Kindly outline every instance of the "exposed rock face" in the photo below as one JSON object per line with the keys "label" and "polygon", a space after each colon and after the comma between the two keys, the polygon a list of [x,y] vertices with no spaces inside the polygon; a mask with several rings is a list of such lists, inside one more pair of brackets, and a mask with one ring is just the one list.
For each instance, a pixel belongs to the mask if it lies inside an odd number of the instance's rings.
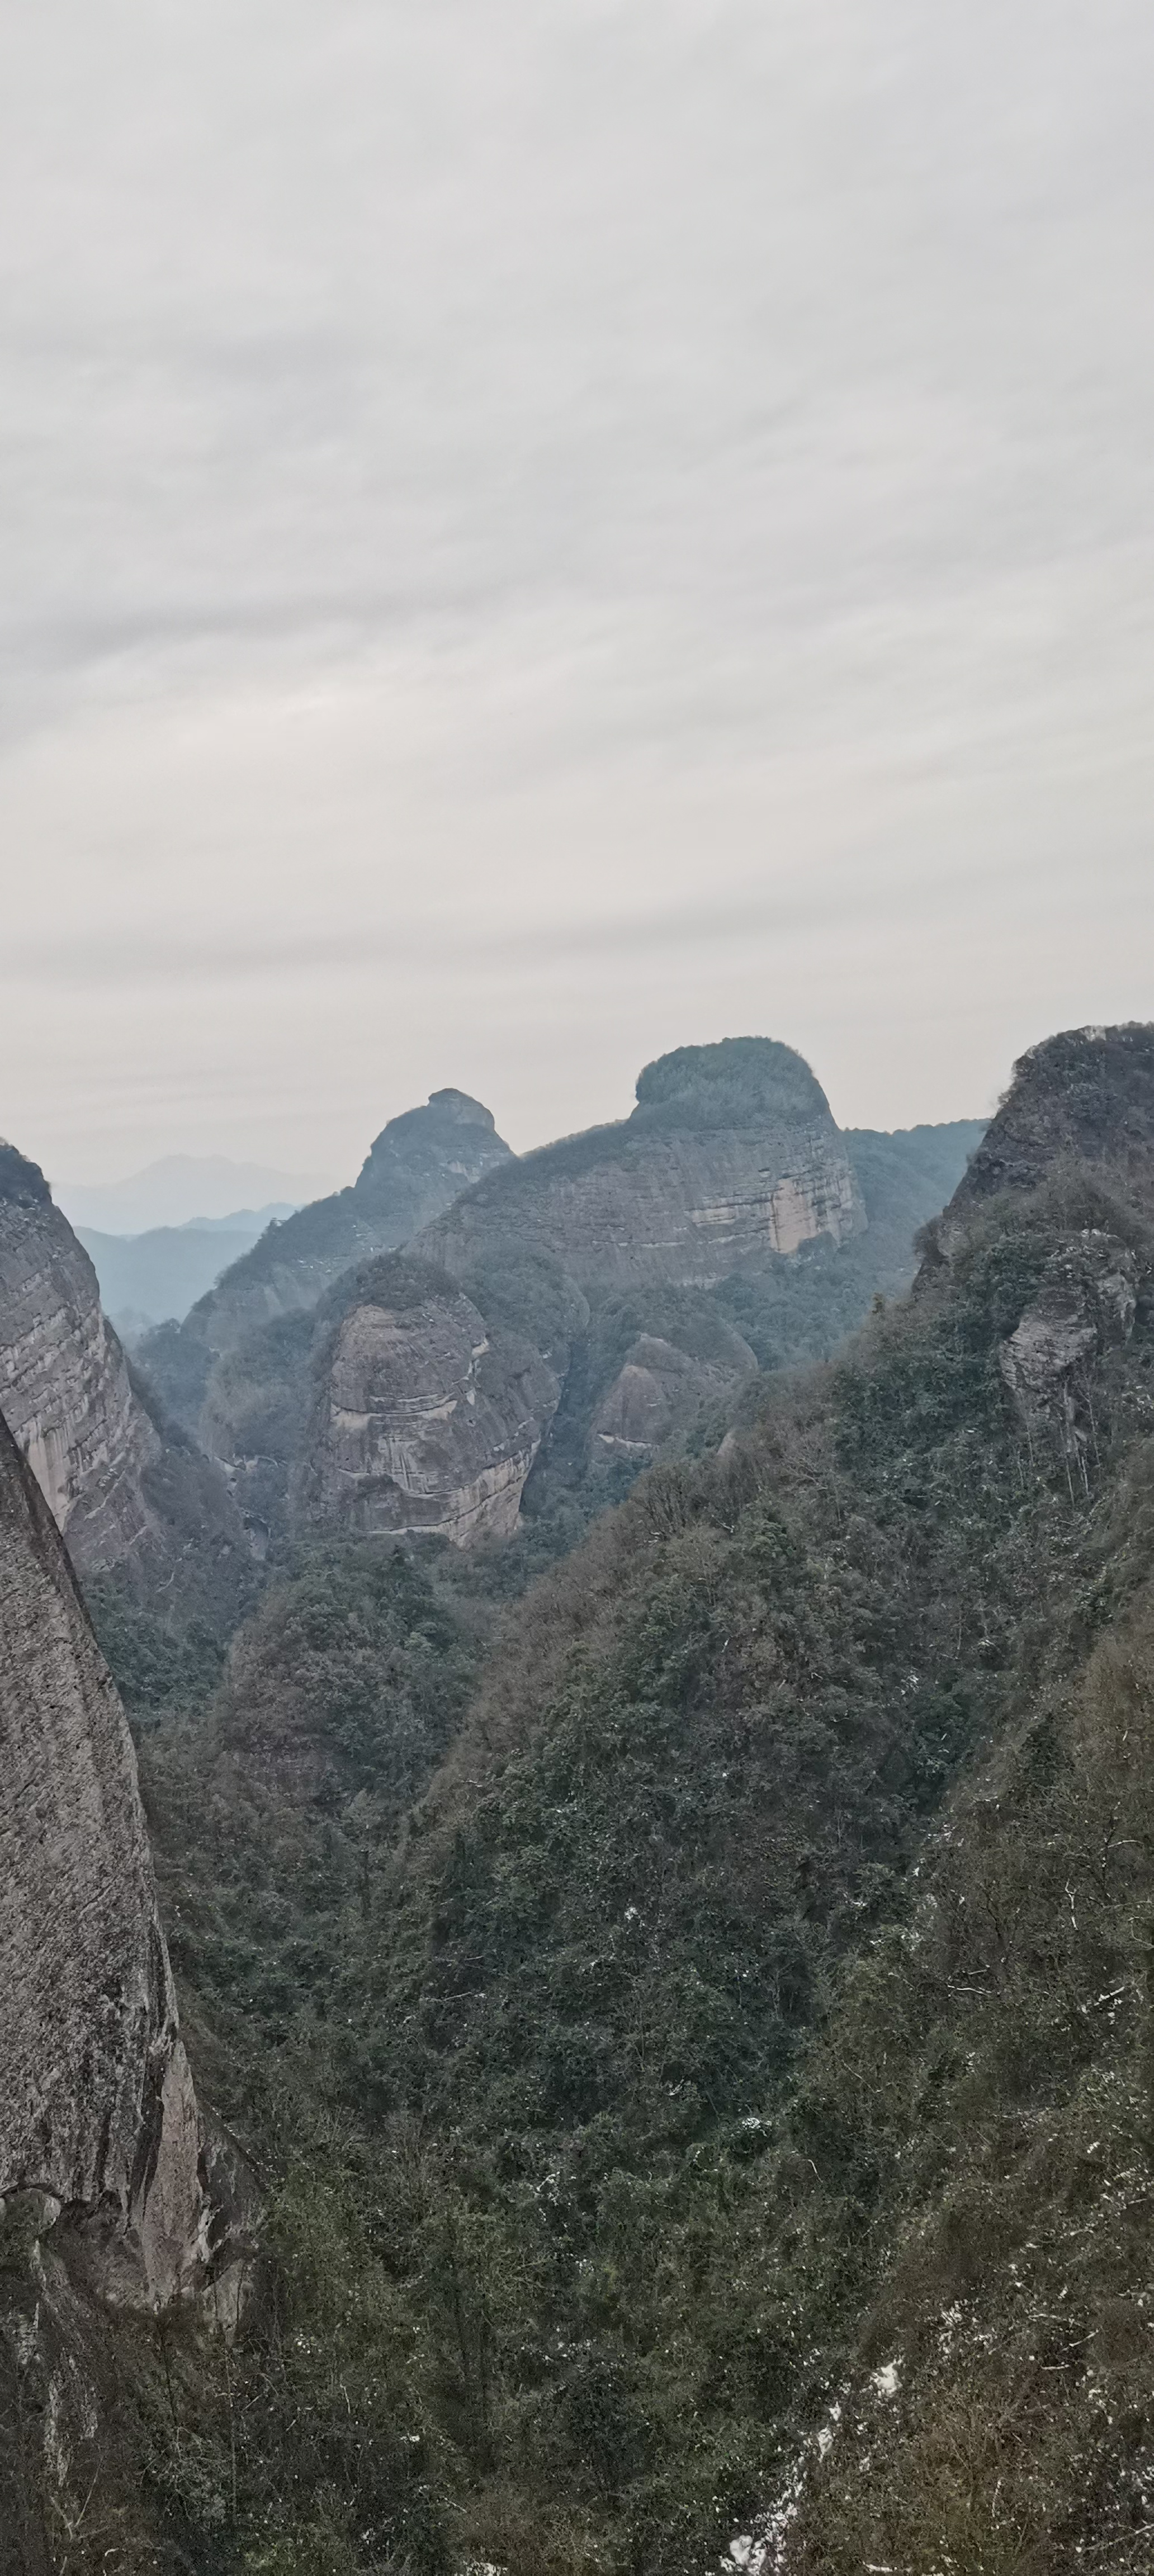
{"label": "exposed rock face", "polygon": [[679,1433],[684,1434],[707,1410],[720,1404],[756,1366],[755,1356],[737,1333],[732,1332],[727,1365],[694,1357],[659,1336],[642,1335],[634,1342],[619,1373],[592,1416],[592,1437],[602,1450],[626,1454],[645,1462]]}
{"label": "exposed rock face", "polygon": [[[448,1089],[434,1093],[426,1105],[391,1120],[375,1141],[354,1186],[303,1208],[265,1234],[194,1307],[181,1330],[183,1339],[209,1357],[233,1351],[252,1332],[273,1319],[312,1309],[326,1288],[352,1264],[405,1243],[461,1191],[513,1158],[486,1107],[460,1091]],[[164,1388],[175,1410],[182,1410],[179,1389]],[[153,1346],[149,1364],[156,1368],[160,1355]]]}
{"label": "exposed rock face", "polygon": [[1055,1443],[1070,1469],[1089,1491],[1087,1455],[1094,1431],[1090,1376],[1108,1349],[1126,1344],[1133,1332],[1138,1302],[1138,1266],[1133,1252],[1101,1229],[1085,1229],[1050,1259],[1040,1290],[999,1352],[1000,1373],[1017,1404],[1032,1450],[1042,1442]]}
{"label": "exposed rock face", "polygon": [[106,1570],[139,1547],[149,1524],[140,1481],[143,1469],[160,1455],[161,1439],[134,1398],[123,1353],[101,1310],[95,1271],[64,1216],[56,1209],[40,1170],[7,1145],[0,1148],[0,1407],[83,1574]]}
{"label": "exposed rock face", "polygon": [[515,1525],[524,1483],[558,1399],[559,1383],[539,1353],[519,1336],[489,1329],[477,1308],[444,1276],[422,1265],[386,1259],[357,1270],[342,1313],[322,1347],[318,1398],[310,1432],[301,1499],[306,1518],[371,1535],[434,1532],[463,1547],[483,1537],[506,1536]]}
{"label": "exposed rock face", "polygon": [[1030,1191],[1065,1157],[1107,1165],[1114,1177],[1147,1193],[1154,1184],[1154,1025],[1135,1023],[1112,1028],[1094,1027],[1058,1034],[1028,1051],[1015,1066],[1012,1086],[990,1125],[951,1204],[949,1216],[964,1220],[979,1201],[1001,1191]]}
{"label": "exposed rock face", "polygon": [[163,1586],[168,1609],[209,1619],[235,1615],[244,1587],[248,1555],[245,1533],[221,1478],[185,1437],[159,1427],[137,1389],[117,1337],[102,1313],[95,1271],[37,1167],[6,1145],[0,1147],[0,1412],[30,1465],[82,1579],[114,1572],[142,1597]]}
{"label": "exposed rock face", "polygon": [[727,1040],[716,1046],[680,1050],[643,1071],[631,1119],[546,1147],[482,1181],[423,1231],[414,1249],[464,1281],[509,1256],[549,1261],[582,1286],[604,1289],[650,1280],[709,1287],[747,1264],[788,1253],[824,1234],[837,1243],[864,1226],[865,1212],[853,1168],[820,1086],[795,1051],[768,1040]]}
{"label": "exposed rock face", "polygon": [[94,2273],[108,2296],[159,2305],[192,2279],[207,2250],[207,2212],[201,2177],[199,2119],[182,2044],[127,1723],[89,1626],[53,1519],[9,1432],[0,1422],[0,1721],[4,1774],[0,1829],[0,2195],[29,2190],[47,2194],[83,2236]]}

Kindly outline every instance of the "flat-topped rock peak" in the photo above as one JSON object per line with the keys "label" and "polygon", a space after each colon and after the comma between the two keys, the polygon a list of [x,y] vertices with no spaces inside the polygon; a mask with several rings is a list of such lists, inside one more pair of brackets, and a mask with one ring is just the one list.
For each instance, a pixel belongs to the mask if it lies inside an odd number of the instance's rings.
{"label": "flat-topped rock peak", "polygon": [[497,1258],[503,1245],[525,1256],[553,1261],[583,1287],[652,1278],[707,1287],[752,1261],[792,1252],[823,1234],[838,1243],[865,1225],[865,1211],[851,1162],[820,1085],[800,1055],[775,1041],[751,1037],[680,1049],[646,1067],[638,1080],[636,1106],[629,1118],[540,1149],[482,1181],[424,1229],[416,1248],[458,1277]]}

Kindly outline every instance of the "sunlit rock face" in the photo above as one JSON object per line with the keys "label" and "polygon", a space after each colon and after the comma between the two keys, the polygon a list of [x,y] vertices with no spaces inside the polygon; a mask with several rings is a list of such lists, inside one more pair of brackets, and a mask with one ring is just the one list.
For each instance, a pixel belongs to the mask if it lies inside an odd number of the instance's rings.
{"label": "sunlit rock face", "polygon": [[425,1229],[414,1249],[465,1281],[503,1261],[533,1259],[554,1263],[583,1288],[612,1289],[651,1280],[708,1288],[745,1266],[792,1253],[822,1235],[838,1244],[865,1225],[865,1211],[849,1158],[821,1088],[800,1055],[770,1040],[750,1039],[680,1050],[645,1069],[637,1084],[637,1106],[628,1120],[545,1148],[486,1178]]}
{"label": "sunlit rock face", "polygon": [[116,1565],[141,1544],[149,1523],[139,1478],[162,1449],[156,1430],[134,1398],[121,1346],[102,1313],[95,1271],[36,1166],[5,1144],[0,1147],[0,1410],[33,1472],[79,1570],[87,1575]]}
{"label": "sunlit rock face", "polygon": [[198,2113],[182,2044],[126,1718],[87,1621],[53,1517],[10,1434],[0,1421],[0,1731],[4,1776],[0,1831],[0,2196],[25,2191],[46,2195],[81,2241],[95,2280],[107,2296],[157,2306],[194,2280],[208,2249]]}
{"label": "sunlit rock face", "polygon": [[335,1526],[369,1535],[439,1534],[459,1547],[508,1534],[516,1524],[523,1485],[558,1400],[558,1381],[537,1350],[517,1335],[489,1329],[477,1308],[440,1273],[393,1258],[357,1270],[347,1306],[318,1356],[318,1391],[300,1486],[299,1517],[307,1523]]}

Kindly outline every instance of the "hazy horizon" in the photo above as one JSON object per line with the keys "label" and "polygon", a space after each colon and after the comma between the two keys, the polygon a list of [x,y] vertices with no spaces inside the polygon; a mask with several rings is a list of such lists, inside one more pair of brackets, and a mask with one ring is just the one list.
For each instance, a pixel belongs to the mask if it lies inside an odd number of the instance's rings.
{"label": "hazy horizon", "polygon": [[123,1176],[170,1152],[351,1177],[386,1119],[451,1083],[483,1098],[517,1150],[627,1112],[640,1065],[675,1045],[754,1031],[800,1047],[842,1124],[892,1127],[989,1112],[1023,1049],[1056,1028],[1150,1016],[1154,780],[1150,254],[1154,182],[1146,132],[1154,25],[1134,0],[941,14],[886,0],[865,16],[846,0],[429,0],[283,0],[187,13],[61,7],[12,24],[0,117],[0,431],[5,453],[0,818],[5,856],[0,1132],[73,1185]]}

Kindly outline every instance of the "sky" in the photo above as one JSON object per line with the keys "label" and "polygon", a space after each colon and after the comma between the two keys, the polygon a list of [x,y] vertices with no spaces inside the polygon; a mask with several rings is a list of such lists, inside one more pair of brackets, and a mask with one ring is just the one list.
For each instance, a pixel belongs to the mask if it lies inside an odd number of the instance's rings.
{"label": "sky", "polygon": [[0,113],[0,1129],[60,1178],[96,1182],[168,1153],[224,1154],[350,1179],[384,1119],[449,1083],[479,1095],[516,1149],[628,1111],[638,1067],[671,1045],[763,1031],[804,1050],[844,1124],[898,1125],[989,1111],[1022,1049],[1055,1027],[1154,1015],[1154,14],[1130,0],[447,0],[60,0],[40,11],[7,0]]}

